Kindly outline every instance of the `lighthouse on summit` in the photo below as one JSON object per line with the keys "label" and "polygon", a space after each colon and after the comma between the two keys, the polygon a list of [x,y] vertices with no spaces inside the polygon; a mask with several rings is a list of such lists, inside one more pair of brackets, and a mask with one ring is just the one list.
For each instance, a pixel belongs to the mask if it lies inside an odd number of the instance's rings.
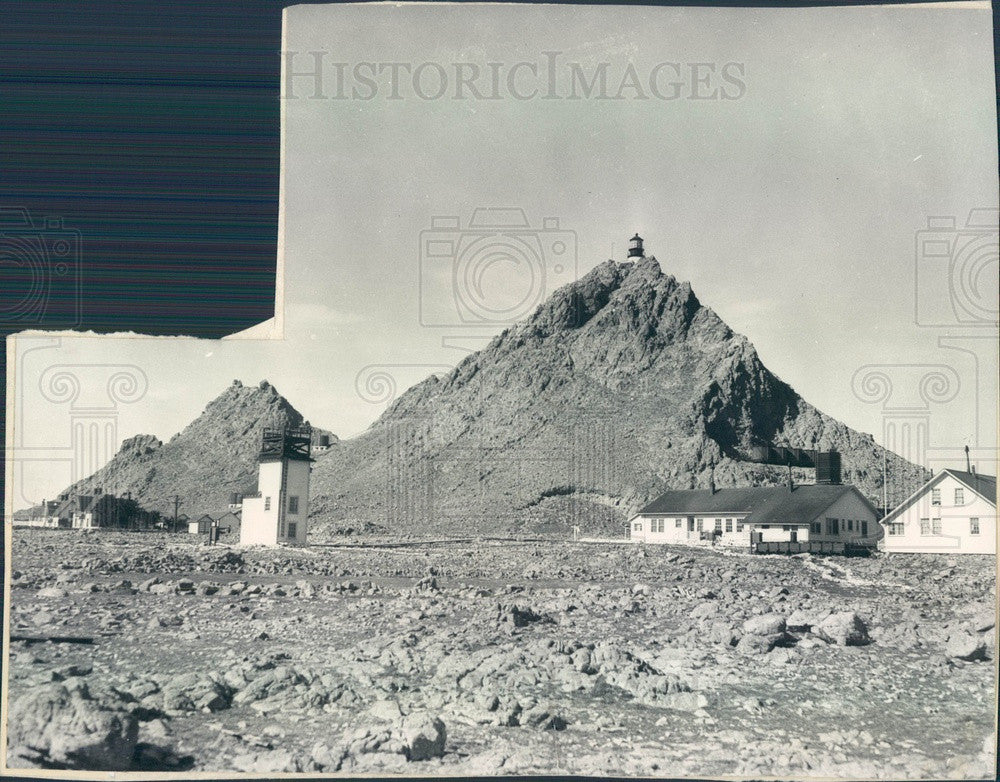
{"label": "lighthouse on summit", "polygon": [[626,258],[618,262],[619,266],[623,268],[630,268],[636,261],[640,261],[646,257],[643,244],[643,240],[637,232],[629,241],[628,246],[628,253]]}
{"label": "lighthouse on summit", "polygon": [[643,240],[637,233],[629,240],[628,261],[632,261],[636,259],[645,258],[643,244]]}

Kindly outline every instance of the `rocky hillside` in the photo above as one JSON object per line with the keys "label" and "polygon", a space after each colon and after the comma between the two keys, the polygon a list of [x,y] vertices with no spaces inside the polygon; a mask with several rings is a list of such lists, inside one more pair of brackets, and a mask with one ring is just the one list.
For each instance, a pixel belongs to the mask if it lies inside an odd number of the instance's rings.
{"label": "rocky hillside", "polygon": [[[531,317],[509,328],[443,378],[431,377],[408,390],[363,435],[344,442],[331,435],[332,448],[318,456],[313,475],[311,536],[316,540],[348,531],[377,530],[401,535],[547,533],[622,534],[625,516],[666,489],[718,486],[775,484],[787,478],[782,469],[750,463],[745,458],[749,446],[771,444],[837,450],[842,454],[845,481],[857,484],[875,503],[881,500],[882,451],[871,439],[814,408],[762,364],[752,344],[699,302],[688,283],[680,283],[650,258],[629,266],[608,262],[554,293]],[[224,509],[230,492],[254,490],[260,431],[265,426],[303,424],[302,416],[267,382],[249,388],[236,381],[189,426],[165,444],[148,434],[131,438],[106,467],[67,491],[89,491],[97,485],[114,494],[129,491],[145,508],[172,513],[174,493],[185,499],[181,510],[191,515]],[[888,453],[895,500],[902,499],[923,478],[920,469]],[[812,481],[811,470],[795,470],[796,481]]]}
{"label": "rocky hillside", "polygon": [[264,426],[302,425],[303,416],[265,380],[258,386],[246,386],[236,380],[221,395],[209,403],[201,415],[166,443],[150,435],[138,435],[124,442],[120,450],[108,464],[92,476],[65,490],[71,493],[86,493],[98,486],[117,495],[131,490],[134,499],[147,509],[173,514],[175,493],[182,498],[181,512],[193,516],[225,509],[231,492],[254,491],[257,479],[257,455]]}
{"label": "rocky hillside", "polygon": [[[874,500],[880,500],[882,452],[869,435],[859,433],[808,404],[762,364],[752,344],[699,302],[689,285],[663,273],[655,259],[649,257],[630,267],[608,261],[554,294],[529,318],[508,329],[446,376],[429,378],[402,395],[365,434],[344,443],[320,460],[314,471],[312,510],[316,533],[374,523],[402,533],[450,533],[567,532],[574,524],[586,532],[621,532],[625,515],[667,488],[707,487],[712,473],[717,486],[776,483],[786,479],[783,470],[745,462],[746,449],[753,444],[774,444],[841,451],[845,482],[855,483]],[[901,484],[916,486],[922,472],[890,452],[890,470]],[[796,480],[812,480],[811,471],[796,471]]]}

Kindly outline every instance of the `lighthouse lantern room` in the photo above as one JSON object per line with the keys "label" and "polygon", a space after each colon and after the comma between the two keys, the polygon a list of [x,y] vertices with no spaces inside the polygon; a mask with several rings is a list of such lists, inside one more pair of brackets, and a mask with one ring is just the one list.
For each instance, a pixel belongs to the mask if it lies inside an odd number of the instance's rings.
{"label": "lighthouse lantern room", "polygon": [[628,258],[630,260],[644,257],[643,241],[637,232],[631,239],[629,243]]}

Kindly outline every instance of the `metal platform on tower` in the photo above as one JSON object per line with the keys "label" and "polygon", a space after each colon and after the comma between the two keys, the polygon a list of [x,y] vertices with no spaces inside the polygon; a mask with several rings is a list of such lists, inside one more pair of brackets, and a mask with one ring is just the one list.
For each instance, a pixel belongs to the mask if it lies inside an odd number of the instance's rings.
{"label": "metal platform on tower", "polygon": [[308,461],[314,461],[311,456],[311,443],[312,431],[310,427],[303,427],[273,428],[269,427],[263,430],[261,448],[259,455],[259,462],[274,461],[285,459]]}

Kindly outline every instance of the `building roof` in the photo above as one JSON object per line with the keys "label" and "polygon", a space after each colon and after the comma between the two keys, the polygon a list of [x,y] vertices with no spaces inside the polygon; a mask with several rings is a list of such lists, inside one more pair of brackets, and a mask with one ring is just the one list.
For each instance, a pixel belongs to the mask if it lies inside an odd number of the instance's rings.
{"label": "building roof", "polygon": [[944,470],[988,501],[995,505],[997,497],[997,476],[982,475],[970,472],[948,469]]}
{"label": "building roof", "polygon": [[824,485],[806,484],[794,486],[791,490],[786,486],[727,488],[715,490],[682,490],[666,492],[641,509],[637,515],[746,515],[745,521],[755,523],[809,523],[846,494],[855,493],[877,517],[877,511],[855,486],[844,484]]}
{"label": "building roof", "polygon": [[918,489],[889,513],[880,523],[885,523],[895,518],[911,506],[919,498],[924,495],[945,477],[949,475],[980,496],[995,507],[997,498],[996,476],[982,475],[975,473],[950,469],[945,469],[932,478]]}
{"label": "building roof", "polygon": [[196,519],[192,519],[193,522],[195,520],[200,521],[208,519],[214,522],[223,520],[229,518],[241,520],[241,512],[225,510],[211,513],[205,512]]}

